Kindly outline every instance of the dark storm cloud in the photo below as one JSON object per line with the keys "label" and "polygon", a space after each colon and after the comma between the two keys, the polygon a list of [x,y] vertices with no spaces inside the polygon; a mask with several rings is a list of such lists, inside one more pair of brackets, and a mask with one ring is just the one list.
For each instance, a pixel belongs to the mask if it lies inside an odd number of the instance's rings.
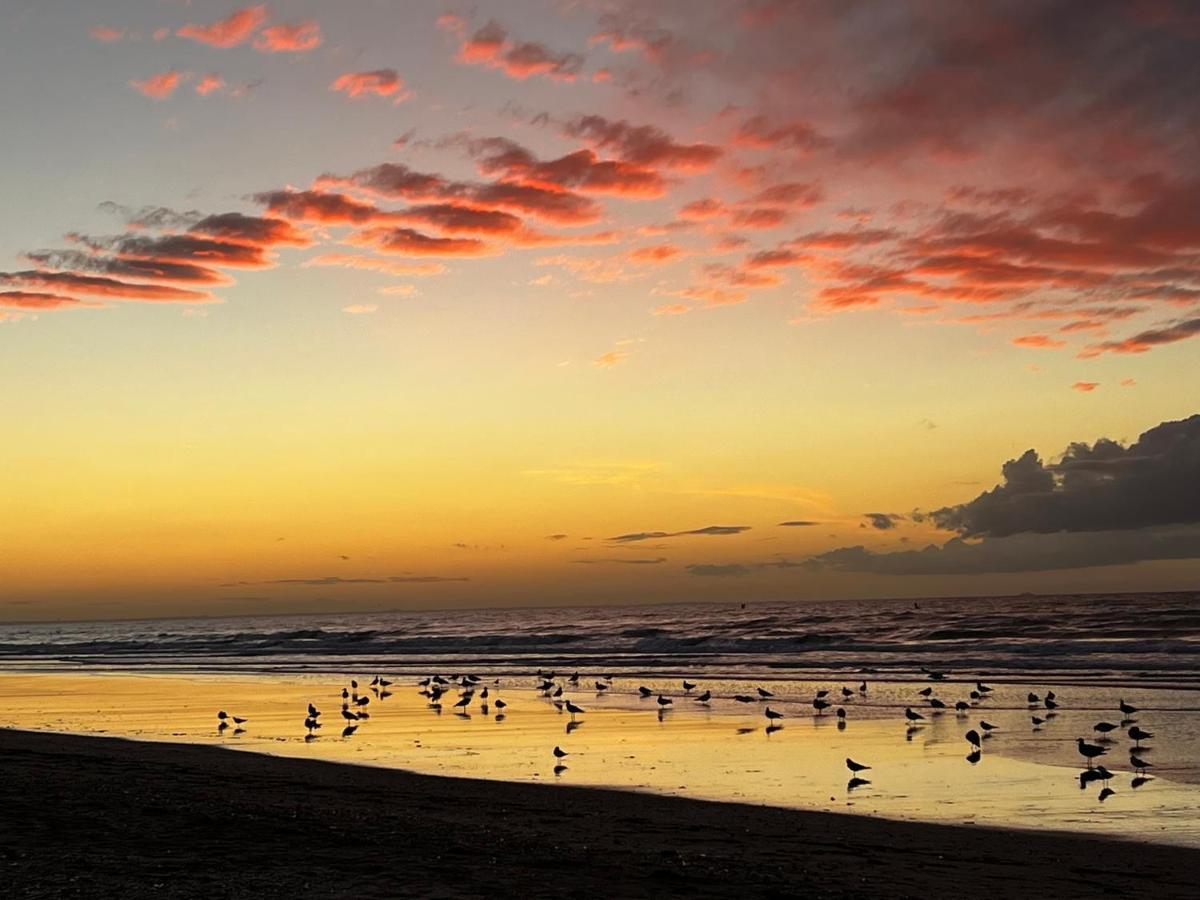
{"label": "dark storm cloud", "polygon": [[939,527],[957,532],[965,537],[1003,537],[1019,533],[1088,532],[1134,529],[1181,523],[1200,523],[1200,414],[1187,419],[1161,424],[1147,431],[1127,447],[1104,437],[1093,444],[1075,443],[1068,447],[1059,463],[1045,464],[1033,449],[1003,465],[1003,483],[964,504],[933,510],[929,516]]}
{"label": "dark storm cloud", "polygon": [[1183,528],[1095,533],[1067,532],[1051,535],[1024,533],[1001,538],[988,538],[975,544],[957,537],[940,547],[932,545],[920,550],[878,553],[861,546],[839,548],[811,558],[804,564],[807,569],[886,575],[951,575],[1030,572],[1129,564],[1141,561],[1200,558],[1200,528]]}
{"label": "dark storm cloud", "polygon": [[714,525],[697,529],[674,532],[639,532],[620,535],[606,539],[614,543],[624,543],[684,536],[701,535],[734,535],[750,530],[750,526],[722,526]]}
{"label": "dark storm cloud", "polygon": [[868,524],[873,528],[879,530],[890,530],[896,527],[896,523],[904,518],[898,514],[884,513],[864,513],[864,517],[868,520]]}

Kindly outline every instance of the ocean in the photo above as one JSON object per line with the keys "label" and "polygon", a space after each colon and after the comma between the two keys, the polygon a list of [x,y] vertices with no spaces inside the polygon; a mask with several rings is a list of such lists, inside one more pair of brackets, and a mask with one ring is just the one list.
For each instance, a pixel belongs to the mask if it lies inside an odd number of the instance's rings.
{"label": "ocean", "polygon": [[621,676],[669,677],[681,674],[736,679],[793,680],[868,674],[877,680],[913,678],[928,670],[1031,681],[1064,680],[1187,687],[1200,685],[1200,592],[1155,594],[1111,594],[842,601],[376,612],[0,625],[0,670],[50,670],[283,673],[369,671],[410,674],[480,670],[517,677],[541,670],[601,672]]}

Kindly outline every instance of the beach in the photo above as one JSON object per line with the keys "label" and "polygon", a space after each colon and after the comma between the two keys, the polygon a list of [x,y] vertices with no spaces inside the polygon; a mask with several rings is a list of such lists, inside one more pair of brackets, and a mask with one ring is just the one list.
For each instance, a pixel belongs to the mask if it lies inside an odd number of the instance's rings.
{"label": "beach", "polygon": [[812,896],[1026,897],[1035,889],[1057,897],[1130,896],[1150,891],[1155,898],[1195,896],[1190,866],[1200,862],[1198,850],[1063,835],[914,823],[613,791],[425,776],[380,768],[230,752],[214,747],[0,730],[0,798],[8,827],[0,828],[0,864],[4,866],[7,897],[472,897]]}

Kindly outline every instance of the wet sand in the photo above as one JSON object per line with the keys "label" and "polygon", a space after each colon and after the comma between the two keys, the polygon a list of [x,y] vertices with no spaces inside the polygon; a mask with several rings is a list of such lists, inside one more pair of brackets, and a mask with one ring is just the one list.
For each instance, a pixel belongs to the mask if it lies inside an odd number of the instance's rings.
{"label": "wet sand", "polygon": [[898,822],[866,817],[710,802],[629,792],[426,776],[379,768],[227,751],[223,748],[0,730],[0,859],[8,897],[443,897],[488,896],[556,897],[735,896],[766,897],[1026,897],[1035,892],[1061,897],[1132,896],[1195,897],[1191,866],[1200,863],[1199,850],[1051,834]]}

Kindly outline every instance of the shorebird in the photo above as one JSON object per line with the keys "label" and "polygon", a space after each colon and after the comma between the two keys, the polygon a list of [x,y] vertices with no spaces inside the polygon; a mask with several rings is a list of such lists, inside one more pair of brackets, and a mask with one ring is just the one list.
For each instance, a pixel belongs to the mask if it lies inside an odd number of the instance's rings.
{"label": "shorebird", "polygon": [[472,694],[466,693],[454,704],[454,708],[460,708],[464,710],[470,703],[472,699]]}
{"label": "shorebird", "polygon": [[653,695],[654,692],[648,688],[644,686],[640,686],[638,689],[639,693],[642,698],[647,698]]}
{"label": "shorebird", "polygon": [[682,686],[685,692],[689,692],[695,688],[696,684],[689,682],[686,679],[682,681]]}
{"label": "shorebird", "polygon": [[768,705],[765,709],[764,715],[767,719],[772,721],[780,719],[784,717],[783,714],[773,710]]}
{"label": "shorebird", "polygon": [[230,717],[226,711],[221,710],[217,713],[217,717],[221,722],[225,722]]}
{"label": "shorebird", "polygon": [[1094,724],[1093,731],[1104,735],[1116,730],[1119,726],[1115,724],[1104,721]]}
{"label": "shorebird", "polygon": [[732,698],[737,702],[744,703],[751,703],[755,702],[755,698],[745,695],[736,695]]}
{"label": "shorebird", "polygon": [[1035,728],[1039,728],[1045,723],[1046,719],[1036,716],[1031,716],[1031,722]]}
{"label": "shorebird", "polygon": [[909,722],[913,723],[926,719],[923,715],[914,711],[910,708],[906,708],[904,713],[906,718]]}
{"label": "shorebird", "polygon": [[595,681],[595,686],[597,693],[601,693],[607,690],[609,686],[603,682]]}
{"label": "shorebird", "polygon": [[981,748],[981,738],[979,734],[976,730],[972,729],[965,734],[965,739],[973,746],[977,748]]}
{"label": "shorebird", "polygon": [[1135,725],[1129,729],[1127,733],[1129,737],[1135,740],[1135,748],[1140,748],[1140,744],[1142,740],[1146,740],[1153,737],[1153,733],[1144,731],[1139,727]]}
{"label": "shorebird", "polygon": [[695,697],[696,702],[701,703],[708,703],[711,699],[711,691],[707,690],[699,695]]}
{"label": "shorebird", "polygon": [[245,724],[248,720],[247,718],[243,717],[232,716],[231,718],[235,724],[239,726]]}
{"label": "shorebird", "polygon": [[350,696],[349,690],[343,687],[341,694],[342,700],[348,700]]}
{"label": "shorebird", "polygon": [[489,693],[489,689],[486,687],[484,687],[481,692],[480,695],[481,700],[487,700]]}
{"label": "shorebird", "polygon": [[946,709],[946,704],[938,698],[930,698],[928,702],[929,702],[930,707],[936,710]]}
{"label": "shorebird", "polygon": [[955,703],[955,710],[960,715],[964,715],[970,710],[970,705],[965,701],[960,700]]}
{"label": "shorebird", "polygon": [[672,705],[673,701],[671,698],[664,697],[663,695],[659,694],[656,701],[660,708],[664,708],[670,705]]}
{"label": "shorebird", "polygon": [[811,702],[818,715],[823,715],[824,710],[832,704],[818,697]]}
{"label": "shorebird", "polygon": [[856,774],[859,772],[871,769],[871,767],[867,765],[859,763],[848,757],[847,757],[845,761],[846,766],[851,772]]}
{"label": "shorebird", "polygon": [[836,711],[836,715],[839,721],[839,724],[844,724],[847,717],[846,709],[839,707]]}
{"label": "shorebird", "polygon": [[1031,692],[1027,694],[1027,702],[1029,706],[1037,706],[1040,702],[1039,696],[1035,693]]}
{"label": "shorebird", "polygon": [[506,702],[502,699],[496,699],[494,704],[498,712],[503,711],[507,706]]}
{"label": "shorebird", "polygon": [[1078,752],[1086,758],[1089,769],[1093,767],[1093,760],[1102,755],[1107,754],[1107,749],[1097,745],[1087,743],[1081,738],[1077,738],[1077,742]]}
{"label": "shorebird", "polygon": [[579,682],[580,677],[578,672],[576,670],[568,679],[569,683],[576,686]]}
{"label": "shorebird", "polygon": [[1126,703],[1122,697],[1119,703],[1119,711],[1126,716],[1129,716],[1139,711],[1139,708],[1138,708]]}
{"label": "shorebird", "polygon": [[[772,692],[766,690],[760,687],[755,689],[761,699],[766,699],[771,698],[774,696]],[[818,697],[822,694],[818,693]]]}
{"label": "shorebird", "polygon": [[568,755],[569,755],[568,751],[563,750],[558,746],[556,745],[552,752],[556,758],[561,759]]}
{"label": "shorebird", "polygon": [[1135,771],[1139,774],[1145,774],[1145,770],[1153,766],[1136,755],[1131,752],[1130,759],[1130,765],[1134,767]]}
{"label": "shorebird", "polygon": [[926,687],[917,692],[922,696],[928,698],[933,694],[933,687]]}
{"label": "shorebird", "polygon": [[1099,795],[1099,801],[1102,802],[1108,798],[1116,793],[1112,788],[1108,787],[1104,787],[1101,791]]}
{"label": "shorebird", "polygon": [[840,689],[843,697],[845,701],[854,696],[854,691],[844,686]]}
{"label": "shorebird", "polygon": [[1050,700],[1056,700],[1056,693],[1052,690],[1046,691],[1046,698]]}
{"label": "shorebird", "polygon": [[982,729],[983,729],[985,734],[988,734],[996,728],[996,726],[986,721],[981,720],[979,724]]}
{"label": "shorebird", "polygon": [[355,705],[360,706],[360,707],[369,705],[370,701],[370,697],[364,695],[360,697],[355,701]]}
{"label": "shorebird", "polygon": [[357,721],[359,718],[359,714],[348,710],[347,708],[343,708],[340,713],[344,719],[348,721]]}
{"label": "shorebird", "polygon": [[1053,710],[1057,709],[1058,705],[1054,699],[1047,697],[1044,701],[1044,705],[1047,710]]}
{"label": "shorebird", "polygon": [[345,726],[342,732],[342,737],[348,737],[354,734],[359,726],[355,724]]}
{"label": "shorebird", "polygon": [[566,709],[573,719],[576,714],[580,714],[585,712],[584,709],[576,705],[569,700],[567,700],[565,706]]}
{"label": "shorebird", "polygon": [[866,681],[862,681],[858,689],[860,694],[866,694],[868,689]]}
{"label": "shorebird", "polygon": [[992,688],[981,683],[977,681],[976,688],[980,694],[985,695],[992,692]]}

